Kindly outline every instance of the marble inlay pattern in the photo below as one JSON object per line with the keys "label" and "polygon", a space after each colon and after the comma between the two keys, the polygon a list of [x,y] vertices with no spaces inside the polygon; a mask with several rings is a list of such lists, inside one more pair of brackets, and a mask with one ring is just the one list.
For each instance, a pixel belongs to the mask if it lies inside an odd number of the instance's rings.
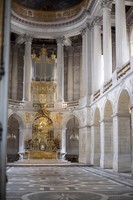
{"label": "marble inlay pattern", "polygon": [[67,200],[81,200],[85,199],[94,200],[133,200],[133,179],[131,175],[127,175],[117,174],[112,172],[108,170],[101,170],[97,168],[79,166],[53,166],[47,167],[49,166],[21,167],[12,167],[8,168],[7,173],[8,178],[7,189],[7,200]]}

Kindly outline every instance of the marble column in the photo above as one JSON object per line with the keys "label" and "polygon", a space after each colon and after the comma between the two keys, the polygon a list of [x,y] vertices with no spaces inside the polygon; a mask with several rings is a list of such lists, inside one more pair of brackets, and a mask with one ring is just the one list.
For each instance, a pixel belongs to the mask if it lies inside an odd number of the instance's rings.
{"label": "marble column", "polygon": [[57,102],[61,102],[64,101],[64,39],[66,38],[62,37],[58,37],[60,38],[57,38]]}
{"label": "marble column", "polygon": [[112,0],[103,0],[101,4],[103,11],[103,51],[104,67],[104,81],[105,83],[109,81],[111,79],[112,75],[112,44],[111,27],[111,12],[112,4]]}
{"label": "marble column", "polygon": [[113,157],[113,170],[116,172],[130,172],[131,170],[131,152],[130,135],[130,115],[128,114],[118,114],[117,112],[117,114],[113,116],[113,149],[114,154]]}
{"label": "marble column", "polygon": [[66,153],[66,128],[65,128],[63,129],[62,130],[61,146],[61,153],[63,159],[64,157],[64,156]]}
{"label": "marble column", "polygon": [[86,82],[87,88],[85,89],[87,89],[86,93],[89,95],[93,94],[92,93],[92,61],[91,57],[92,53],[92,42],[91,44],[92,37],[91,28],[92,28],[90,24],[88,22],[86,29],[86,64],[85,62],[86,66],[86,73],[87,71],[86,76]]}
{"label": "marble column", "polygon": [[68,47],[68,90],[67,88],[68,94],[68,101],[73,101],[74,99],[74,73],[73,58],[73,51],[72,47]]}
{"label": "marble column", "polygon": [[94,125],[91,125],[91,149],[90,162],[91,165],[94,165]]}
{"label": "marble column", "polygon": [[86,71],[86,29],[84,29],[81,31],[82,37],[82,65],[80,71],[80,98],[84,97],[86,94],[87,89],[85,88],[87,88],[86,77],[87,72]]}
{"label": "marble column", "polygon": [[84,126],[86,127],[80,127],[79,130],[79,163],[83,163],[90,164],[91,160],[91,130],[89,126]]}
{"label": "marble column", "polygon": [[[8,104],[8,96],[9,76],[9,64],[10,60],[9,60],[10,40],[10,31],[11,17],[10,12],[11,14],[11,0],[6,0],[4,1],[0,1],[0,24],[2,28],[0,32],[1,32],[2,40],[0,44],[2,45],[0,49],[2,54],[2,58],[0,57],[1,64],[3,64],[0,67],[0,99],[0,199],[2,200],[6,200],[6,166],[7,146],[7,132]],[[3,22],[2,20],[3,17]]]}
{"label": "marble column", "polygon": [[133,21],[132,24],[129,26],[131,26],[130,35],[130,55],[133,59]]}
{"label": "marble column", "polygon": [[21,127],[19,130],[19,152],[21,155],[25,152],[24,145],[24,136],[23,129]]}
{"label": "marble column", "polygon": [[12,68],[11,75],[12,73],[11,80],[11,97],[13,100],[17,100],[17,93],[18,79],[18,46],[16,45],[14,45],[13,50],[13,59],[12,64],[13,62],[12,67]]}
{"label": "marble column", "polygon": [[112,125],[113,127],[112,122],[112,120],[108,119],[110,120],[102,120],[100,124],[101,133],[100,137],[102,138],[100,139],[101,145],[101,149],[100,166],[102,168],[112,168],[113,166],[113,136]]}
{"label": "marble column", "polygon": [[116,3],[116,8],[115,6],[116,10],[115,14],[116,16],[116,27],[115,25],[116,29],[116,67],[119,68],[120,68],[129,61],[129,49],[127,36],[126,21],[125,4],[125,0],[117,0],[115,1]]}
{"label": "marble column", "polygon": [[30,101],[31,99],[31,79],[32,75],[31,71],[32,67],[31,56],[31,48],[32,36],[30,35],[26,35],[24,36],[25,44],[25,49],[24,64],[24,70],[23,85],[23,101]]}
{"label": "marble column", "polygon": [[[131,107],[131,146],[133,146],[133,104]],[[132,159],[131,170],[133,176],[133,147],[131,150],[131,161]]]}
{"label": "marble column", "polygon": [[93,70],[93,92],[97,91],[101,87],[102,83],[102,77],[101,60],[101,18],[97,17],[96,17],[93,22],[93,31],[94,35],[93,40],[93,67],[94,65]]}

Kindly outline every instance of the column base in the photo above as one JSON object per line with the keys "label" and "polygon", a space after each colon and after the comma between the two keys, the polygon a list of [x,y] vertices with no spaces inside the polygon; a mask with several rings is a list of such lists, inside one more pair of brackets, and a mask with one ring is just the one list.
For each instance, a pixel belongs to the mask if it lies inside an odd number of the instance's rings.
{"label": "column base", "polygon": [[129,154],[126,154],[118,156],[118,158],[114,158],[113,163],[113,170],[116,172],[120,172],[118,173],[122,172],[120,173],[125,172],[131,172],[131,156]]}

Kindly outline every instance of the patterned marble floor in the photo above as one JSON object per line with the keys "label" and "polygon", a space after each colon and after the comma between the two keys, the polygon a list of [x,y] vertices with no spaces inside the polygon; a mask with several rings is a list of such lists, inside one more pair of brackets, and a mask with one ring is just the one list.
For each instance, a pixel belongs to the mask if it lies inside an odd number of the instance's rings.
{"label": "patterned marble floor", "polygon": [[109,170],[101,170],[100,168],[84,166],[49,166],[51,167],[45,166],[27,166],[29,167],[24,166],[22,167],[18,166],[16,167],[9,167],[7,170],[8,179],[7,188],[7,200],[86,200],[133,200],[133,177],[129,174],[120,174],[114,173]]}

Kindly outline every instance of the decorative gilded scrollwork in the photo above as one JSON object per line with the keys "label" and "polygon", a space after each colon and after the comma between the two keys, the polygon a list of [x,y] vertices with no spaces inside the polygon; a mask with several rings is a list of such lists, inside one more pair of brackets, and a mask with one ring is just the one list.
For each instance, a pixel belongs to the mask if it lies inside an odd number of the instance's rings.
{"label": "decorative gilded scrollwork", "polygon": [[29,112],[25,112],[25,121],[26,123],[30,123],[30,113]]}
{"label": "decorative gilded scrollwork", "polygon": [[55,101],[56,93],[56,82],[52,81],[50,82],[40,81],[42,82],[38,81],[32,81],[31,84],[31,98],[33,102],[38,102],[42,103],[51,102],[51,103]]}
{"label": "decorative gilded scrollwork", "polygon": [[53,121],[55,125],[55,126],[59,126],[60,125],[63,118],[62,113],[57,113],[55,114],[51,113],[51,118]]}

